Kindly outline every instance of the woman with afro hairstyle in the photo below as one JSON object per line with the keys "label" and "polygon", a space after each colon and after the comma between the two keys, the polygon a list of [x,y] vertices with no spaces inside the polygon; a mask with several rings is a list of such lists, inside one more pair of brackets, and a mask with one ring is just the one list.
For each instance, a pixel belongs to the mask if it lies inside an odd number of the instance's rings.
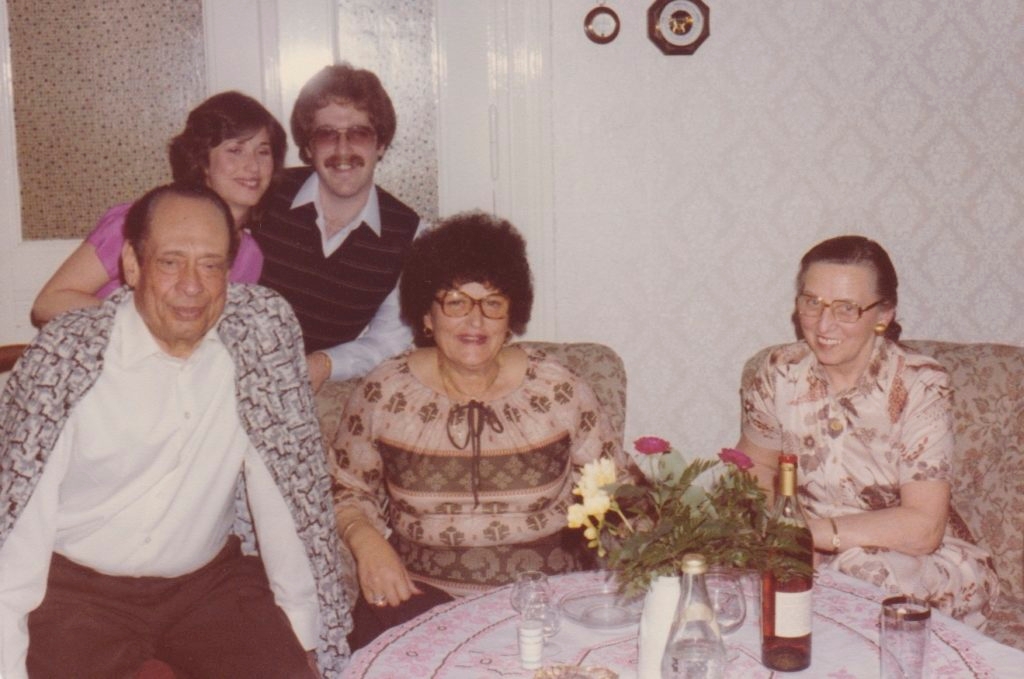
{"label": "woman with afro hairstyle", "polygon": [[413,330],[417,348],[387,361],[372,371],[349,401],[329,461],[335,489],[335,508],[339,531],[356,559],[360,592],[351,644],[359,648],[383,630],[451,597],[479,592],[511,582],[516,572],[529,568],[555,574],[586,568],[586,551],[579,532],[566,530],[566,515],[579,467],[604,455],[624,466],[626,460],[590,387],[555,360],[508,341],[526,330],[534,297],[524,240],[509,222],[477,211],[449,217],[415,240],[400,283],[402,318]]}

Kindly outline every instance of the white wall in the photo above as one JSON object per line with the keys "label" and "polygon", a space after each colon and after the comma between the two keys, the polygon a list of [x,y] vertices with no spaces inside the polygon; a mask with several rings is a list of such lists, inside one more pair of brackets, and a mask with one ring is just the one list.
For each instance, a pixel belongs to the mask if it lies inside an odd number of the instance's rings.
{"label": "white wall", "polygon": [[[499,118],[503,174],[496,186],[484,182],[478,197],[441,190],[442,206],[503,206],[528,235],[541,286],[539,326],[551,340],[599,340],[619,350],[630,374],[628,435],[661,434],[685,451],[705,456],[735,442],[738,432],[737,382],[742,361],[761,346],[792,339],[789,317],[796,263],[806,249],[826,236],[856,231],[878,239],[892,254],[902,280],[899,316],[909,338],[1024,343],[1024,203],[1020,190],[1024,169],[1022,78],[1024,74],[1024,7],[1016,0],[982,0],[967,13],[957,4],[911,0],[863,5],[829,0],[713,1],[710,38],[694,56],[663,56],[645,37],[646,1],[612,3],[623,23],[619,38],[598,47],[584,37],[582,22],[593,0],[487,0],[487,12],[474,0],[433,0],[438,9],[439,67],[482,72],[453,84],[440,73],[440,181],[449,189],[478,183],[480,162],[462,167],[458,154],[490,154],[487,118],[495,100],[513,118]],[[66,244],[20,244],[15,194],[0,161],[0,343],[31,337],[26,314],[31,297],[68,248]],[[288,13],[288,22],[301,22],[293,12],[322,13],[326,0],[305,0]],[[9,82],[0,90],[0,136],[9,112]],[[282,73],[288,50],[281,47],[265,62]],[[230,0],[266,8],[277,8],[275,0]],[[465,43],[489,68],[474,70]],[[261,81],[285,91],[270,72]],[[0,154],[10,154],[7,136],[2,136]],[[482,97],[473,87],[497,88]],[[464,136],[450,134],[454,119]]]}
{"label": "white wall", "polygon": [[554,180],[559,336],[598,340],[616,347],[625,359],[630,377],[628,435],[661,434],[689,452],[708,456],[738,437],[738,379],[743,360],[762,346],[794,338],[789,320],[798,257],[820,239],[850,231],[876,238],[889,250],[902,280],[899,314],[907,338],[1024,343],[1024,201],[1020,190],[1024,172],[1024,88],[1024,6],[1016,0],[974,2],[968,15],[954,4],[915,0],[871,4],[798,0],[711,2],[711,38],[692,56],[664,56],[648,41],[644,27],[646,2],[613,3],[623,25],[618,39],[606,46],[593,45],[583,34],[582,19],[594,3],[589,0],[551,2]]}

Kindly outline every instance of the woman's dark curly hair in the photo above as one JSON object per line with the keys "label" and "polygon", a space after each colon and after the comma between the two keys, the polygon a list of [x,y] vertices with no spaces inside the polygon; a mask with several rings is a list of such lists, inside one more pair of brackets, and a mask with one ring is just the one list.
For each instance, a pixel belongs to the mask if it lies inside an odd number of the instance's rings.
{"label": "woman's dark curly hair", "polygon": [[510,297],[509,328],[514,335],[524,334],[531,315],[533,299],[532,279],[524,239],[509,221],[477,211],[459,213],[443,220],[413,242],[401,279],[399,289],[402,320],[413,330],[416,346],[433,346],[433,339],[425,335],[423,317],[428,314],[438,292],[474,282],[489,286]]}
{"label": "woman's dark curly hair", "polygon": [[347,63],[340,63],[324,67],[302,87],[294,105],[290,121],[293,142],[298,146],[300,159],[309,165],[313,162],[308,150],[316,112],[331,103],[350,104],[356,109],[366,112],[371,126],[376,130],[378,148],[383,151],[389,147],[394,137],[397,126],[396,114],[391,100],[379,79],[372,71],[356,68]]}
{"label": "woman's dark curly hair", "polygon": [[[888,254],[880,244],[863,236],[855,235],[844,235],[825,240],[814,246],[802,257],[796,283],[797,296],[802,293],[808,268],[815,263],[824,263],[867,266],[875,273],[875,288],[884,308],[896,309],[898,302],[898,277],[894,266]],[[901,325],[894,319],[885,329],[885,337],[893,341],[898,341],[902,330]],[[794,322],[799,336],[801,329],[794,311]]]}
{"label": "woman's dark curly hair", "polygon": [[[171,140],[168,149],[169,159],[175,184],[205,185],[209,166],[210,151],[224,141],[257,133],[262,129],[266,129],[269,137],[273,162],[272,184],[283,167],[287,143],[286,133],[274,116],[255,99],[235,91],[226,91],[210,97],[190,112],[184,130]],[[272,191],[268,188],[256,209],[250,217],[250,222],[256,221],[263,202]]]}

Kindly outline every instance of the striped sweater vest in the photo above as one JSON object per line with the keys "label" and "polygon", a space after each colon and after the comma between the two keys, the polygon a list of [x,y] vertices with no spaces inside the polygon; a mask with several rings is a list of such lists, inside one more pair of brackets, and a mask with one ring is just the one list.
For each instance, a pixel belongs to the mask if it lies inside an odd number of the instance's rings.
{"label": "striped sweater vest", "polygon": [[382,230],[379,238],[365,223],[355,229],[338,249],[328,257],[324,257],[320,232],[316,224],[316,210],[312,203],[291,210],[291,203],[299,189],[312,172],[312,167],[288,169],[271,196],[264,216],[254,235],[265,257],[260,283],[277,291],[291,304],[299,321],[307,353],[331,347],[356,339],[373,318],[382,302],[396,286],[405,258],[419,222],[419,217],[413,210],[377,186]]}

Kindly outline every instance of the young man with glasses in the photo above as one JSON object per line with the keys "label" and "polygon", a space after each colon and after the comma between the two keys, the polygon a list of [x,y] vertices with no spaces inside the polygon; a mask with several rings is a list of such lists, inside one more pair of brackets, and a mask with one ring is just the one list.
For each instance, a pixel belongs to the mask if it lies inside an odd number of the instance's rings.
{"label": "young man with glasses", "polygon": [[301,325],[311,380],[316,391],[327,378],[338,380],[363,374],[376,365],[410,345],[412,334],[400,321],[396,287],[406,251],[423,224],[416,212],[373,183],[375,169],[395,135],[396,118],[392,102],[375,74],[343,63],[322,68],[300,91],[291,116],[292,137],[306,166],[288,169],[269,201],[267,212],[255,235],[266,257],[260,283],[278,291],[292,304]]}

